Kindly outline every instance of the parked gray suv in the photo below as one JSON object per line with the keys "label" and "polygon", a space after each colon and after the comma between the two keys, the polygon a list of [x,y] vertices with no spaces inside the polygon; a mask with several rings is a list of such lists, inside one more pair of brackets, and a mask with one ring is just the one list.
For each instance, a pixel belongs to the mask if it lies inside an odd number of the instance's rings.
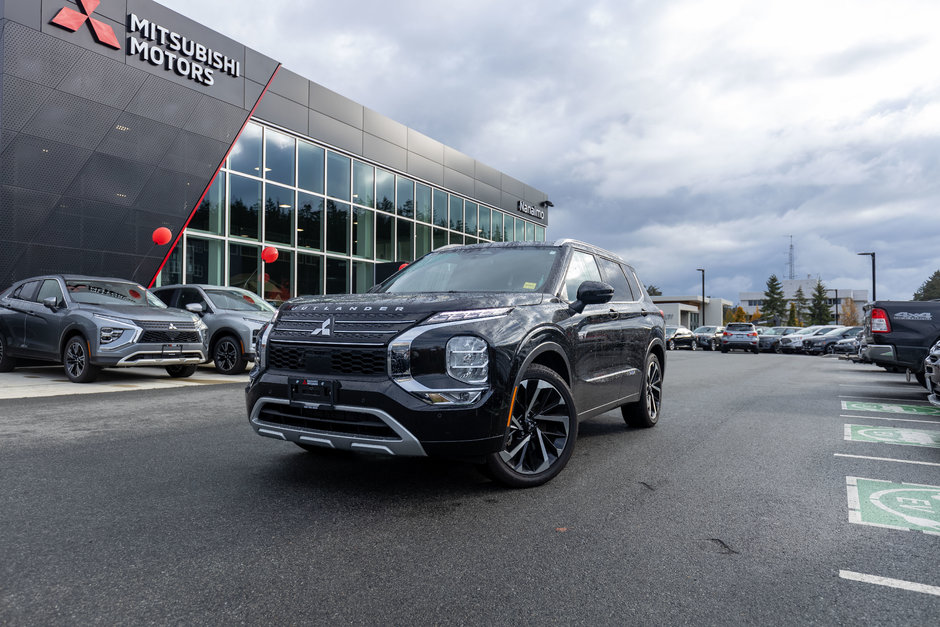
{"label": "parked gray suv", "polygon": [[258,332],[273,316],[276,310],[259,295],[240,288],[197,284],[162,286],[153,290],[154,294],[169,306],[187,310],[200,316],[208,328],[208,354],[218,372],[227,375],[243,373],[248,362],[255,360],[254,347]]}
{"label": "parked gray suv", "polygon": [[194,373],[198,364],[206,361],[206,326],[195,314],[168,309],[164,303],[141,285],[124,279],[66,275],[49,275],[22,280],[0,293],[0,372],[10,371],[23,361],[50,361],[63,363],[66,375],[73,382],[82,383],[94,381],[102,367],[163,366],[172,377],[188,377]]}

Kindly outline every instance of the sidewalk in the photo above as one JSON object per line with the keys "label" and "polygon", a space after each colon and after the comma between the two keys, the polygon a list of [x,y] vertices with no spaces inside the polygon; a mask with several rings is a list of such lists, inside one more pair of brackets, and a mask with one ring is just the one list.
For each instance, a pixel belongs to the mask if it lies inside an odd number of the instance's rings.
{"label": "sidewalk", "polygon": [[171,378],[163,368],[149,367],[119,368],[103,369],[95,382],[82,384],[73,383],[66,378],[62,365],[19,367],[8,373],[0,373],[0,400],[136,390],[163,389],[234,383],[248,384],[247,371],[242,375],[227,376],[218,374],[210,364],[200,365],[195,374],[187,378]]}

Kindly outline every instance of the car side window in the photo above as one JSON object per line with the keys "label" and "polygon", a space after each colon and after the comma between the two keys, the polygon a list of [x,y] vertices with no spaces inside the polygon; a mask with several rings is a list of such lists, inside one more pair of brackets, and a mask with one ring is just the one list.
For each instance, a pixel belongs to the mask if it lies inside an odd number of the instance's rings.
{"label": "car side window", "polygon": [[23,284],[12,293],[11,297],[15,299],[30,301],[34,301],[34,298],[39,286],[40,281],[30,281]]}
{"label": "car side window", "polygon": [[566,297],[568,301],[573,302],[577,299],[577,290],[584,281],[602,281],[594,256],[584,252],[575,250],[570,261],[567,273],[565,279],[565,287]]}
{"label": "car side window", "polygon": [[55,297],[56,306],[59,307],[64,306],[64,296],[58,281],[54,279],[47,279],[43,281],[37,296],[37,301],[41,303],[47,298],[51,297]]}
{"label": "car side window", "polygon": [[628,281],[635,295],[637,300],[643,300],[643,295],[646,294],[646,290],[639,281],[634,272],[629,268],[625,268],[625,273]]}
{"label": "car side window", "polygon": [[168,306],[173,306],[172,304],[175,296],[178,290],[174,289],[167,289],[153,292],[155,296]]}
{"label": "car side window", "polygon": [[611,285],[614,289],[614,295],[612,300],[616,302],[629,302],[637,300],[633,295],[631,288],[620,264],[611,260],[600,257],[597,260],[603,277],[603,281]]}
{"label": "car side window", "polygon": [[185,309],[186,305],[193,303],[201,304],[205,310],[208,310],[208,305],[197,288],[182,288],[180,290],[177,307],[181,309]]}

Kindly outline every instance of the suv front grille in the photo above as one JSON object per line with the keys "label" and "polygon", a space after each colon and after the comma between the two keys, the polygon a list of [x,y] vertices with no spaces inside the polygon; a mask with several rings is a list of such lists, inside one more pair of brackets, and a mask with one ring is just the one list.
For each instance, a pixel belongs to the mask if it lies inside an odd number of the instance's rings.
{"label": "suv front grille", "polygon": [[362,436],[371,438],[400,440],[401,438],[385,423],[371,414],[326,408],[316,408],[268,403],[259,411],[258,420],[273,425],[301,429],[323,433],[333,433],[354,436]]}
{"label": "suv front grille", "polygon": [[324,312],[314,312],[291,310],[282,313],[278,322],[270,336],[272,341],[299,341],[328,344],[334,343],[353,344],[387,344],[389,340],[409,328],[417,322],[416,316],[398,313]]}
{"label": "suv front grille", "polygon": [[[195,331],[196,327],[194,322],[190,321],[183,322],[179,321],[170,322],[158,321],[140,321],[134,323],[136,324],[145,330],[160,331]],[[171,329],[171,324],[174,329]]]}
{"label": "suv front grille", "polygon": [[196,343],[200,342],[199,334],[195,331],[156,331],[148,330],[143,333],[139,341],[141,343]]}
{"label": "suv front grille", "polygon": [[268,366],[272,368],[296,371],[314,375],[385,375],[387,358],[385,349],[319,347],[306,344],[272,343],[268,355]]}

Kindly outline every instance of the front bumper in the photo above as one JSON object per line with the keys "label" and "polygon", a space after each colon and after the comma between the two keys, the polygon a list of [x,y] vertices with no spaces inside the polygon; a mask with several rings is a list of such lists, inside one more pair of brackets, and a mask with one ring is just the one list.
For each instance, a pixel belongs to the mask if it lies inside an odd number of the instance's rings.
{"label": "front bumper", "polygon": [[251,382],[246,390],[246,401],[250,425],[260,435],[297,443],[335,449],[405,456],[439,456],[477,459],[503,448],[510,399],[489,389],[475,404],[455,406],[430,405],[414,397],[387,378],[340,378],[329,382],[334,388],[332,402],[298,398],[293,392],[291,383],[299,378],[297,373],[285,374],[270,370],[262,373]]}
{"label": "front bumper", "polygon": [[191,343],[177,345],[179,350],[175,348],[168,350],[164,344],[145,344],[135,343],[113,352],[106,352],[99,350],[92,360],[95,365],[107,367],[169,366],[199,364],[207,361],[204,345]]}

